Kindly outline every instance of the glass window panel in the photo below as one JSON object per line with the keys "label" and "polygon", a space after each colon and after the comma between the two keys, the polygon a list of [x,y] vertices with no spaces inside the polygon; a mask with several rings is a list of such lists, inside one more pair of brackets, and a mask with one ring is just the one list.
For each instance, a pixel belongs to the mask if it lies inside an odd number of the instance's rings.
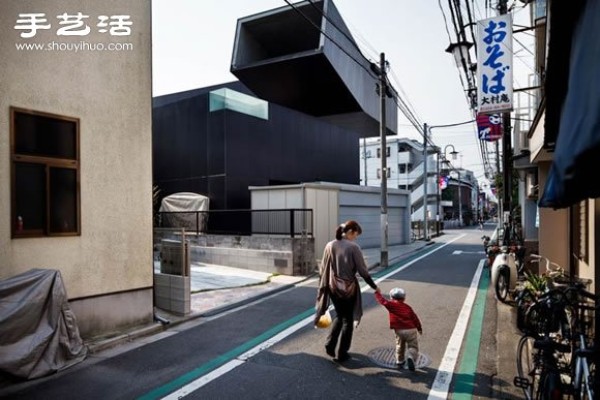
{"label": "glass window panel", "polygon": [[77,155],[76,150],[76,122],[38,115],[20,112],[15,112],[14,117],[16,134],[15,141],[15,150],[16,154],[43,156],[50,157],[70,159],[75,159]]}
{"label": "glass window panel", "polygon": [[22,227],[14,220],[16,233],[45,229],[45,218],[46,174],[44,165],[24,163],[15,163],[16,197],[16,208],[15,219],[21,217],[22,223]]}
{"label": "glass window panel", "polygon": [[266,120],[268,120],[268,102],[227,88],[223,88],[209,92],[209,111],[211,112],[226,109],[234,111]]}
{"label": "glass window panel", "polygon": [[50,168],[50,232],[53,233],[77,232],[77,174],[75,169],[61,168]]}

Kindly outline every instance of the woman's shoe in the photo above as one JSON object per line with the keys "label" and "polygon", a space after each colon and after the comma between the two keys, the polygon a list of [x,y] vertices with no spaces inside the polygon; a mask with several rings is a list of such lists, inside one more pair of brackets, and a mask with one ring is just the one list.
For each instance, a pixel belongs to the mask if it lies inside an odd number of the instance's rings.
{"label": "woman's shoe", "polygon": [[330,357],[335,358],[335,350],[330,348],[331,347],[325,346],[326,353],[327,353]]}

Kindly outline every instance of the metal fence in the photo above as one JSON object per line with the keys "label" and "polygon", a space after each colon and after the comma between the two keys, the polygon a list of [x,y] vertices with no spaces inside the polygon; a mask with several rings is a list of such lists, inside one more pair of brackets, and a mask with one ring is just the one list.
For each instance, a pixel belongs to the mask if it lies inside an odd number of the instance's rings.
{"label": "metal fence", "polygon": [[301,236],[313,236],[313,216],[312,209],[272,209],[268,210],[219,210],[188,212],[159,212],[157,227],[162,228],[185,229],[189,232],[212,234],[245,235],[259,234],[274,235],[284,235],[292,237]]}

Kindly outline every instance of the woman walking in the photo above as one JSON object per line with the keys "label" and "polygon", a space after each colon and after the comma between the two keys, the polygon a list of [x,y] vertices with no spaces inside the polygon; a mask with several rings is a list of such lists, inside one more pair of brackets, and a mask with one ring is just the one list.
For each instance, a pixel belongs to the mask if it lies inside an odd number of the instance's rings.
{"label": "woman walking", "polygon": [[337,360],[341,362],[351,359],[348,352],[351,345],[354,326],[355,321],[357,326],[362,316],[362,299],[356,275],[358,273],[370,287],[379,293],[379,289],[369,274],[360,246],[354,240],[363,232],[360,226],[356,221],[350,220],[338,226],[335,235],[335,240],[330,241],[325,247],[320,268],[320,279],[317,297],[315,324],[326,311],[329,305],[329,299],[333,303],[336,313],[325,346],[326,353],[331,357],[336,358],[336,348],[339,340],[339,347],[337,351]]}

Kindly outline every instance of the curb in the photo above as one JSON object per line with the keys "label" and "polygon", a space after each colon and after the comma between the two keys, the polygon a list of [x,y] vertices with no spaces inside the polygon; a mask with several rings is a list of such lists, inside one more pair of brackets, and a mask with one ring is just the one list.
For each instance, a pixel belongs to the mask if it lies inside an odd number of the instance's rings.
{"label": "curb", "polygon": [[318,273],[314,273],[294,283],[290,283],[279,286],[269,290],[265,290],[255,295],[242,300],[208,310],[203,312],[191,313],[177,320],[165,320],[168,322],[163,322],[155,323],[138,328],[135,328],[128,332],[111,337],[89,342],[85,344],[88,349],[89,353],[94,354],[131,341],[165,331],[171,327],[203,317],[211,317],[230,310],[291,288],[314,277]]}
{"label": "curb", "polygon": [[134,329],[128,332],[112,337],[90,342],[85,344],[90,354],[94,354],[125,343],[130,342],[143,337],[159,333],[165,330],[164,326],[159,323],[153,323],[153,324]]}
{"label": "curb", "polygon": [[[291,283],[275,288],[275,289],[263,291],[263,292],[253,296],[247,298],[241,301],[217,307],[213,309],[198,314],[193,318],[202,317],[210,317],[230,310],[238,307],[266,297],[271,295],[288,289],[295,286],[297,283]],[[305,281],[303,280],[298,282]]]}

